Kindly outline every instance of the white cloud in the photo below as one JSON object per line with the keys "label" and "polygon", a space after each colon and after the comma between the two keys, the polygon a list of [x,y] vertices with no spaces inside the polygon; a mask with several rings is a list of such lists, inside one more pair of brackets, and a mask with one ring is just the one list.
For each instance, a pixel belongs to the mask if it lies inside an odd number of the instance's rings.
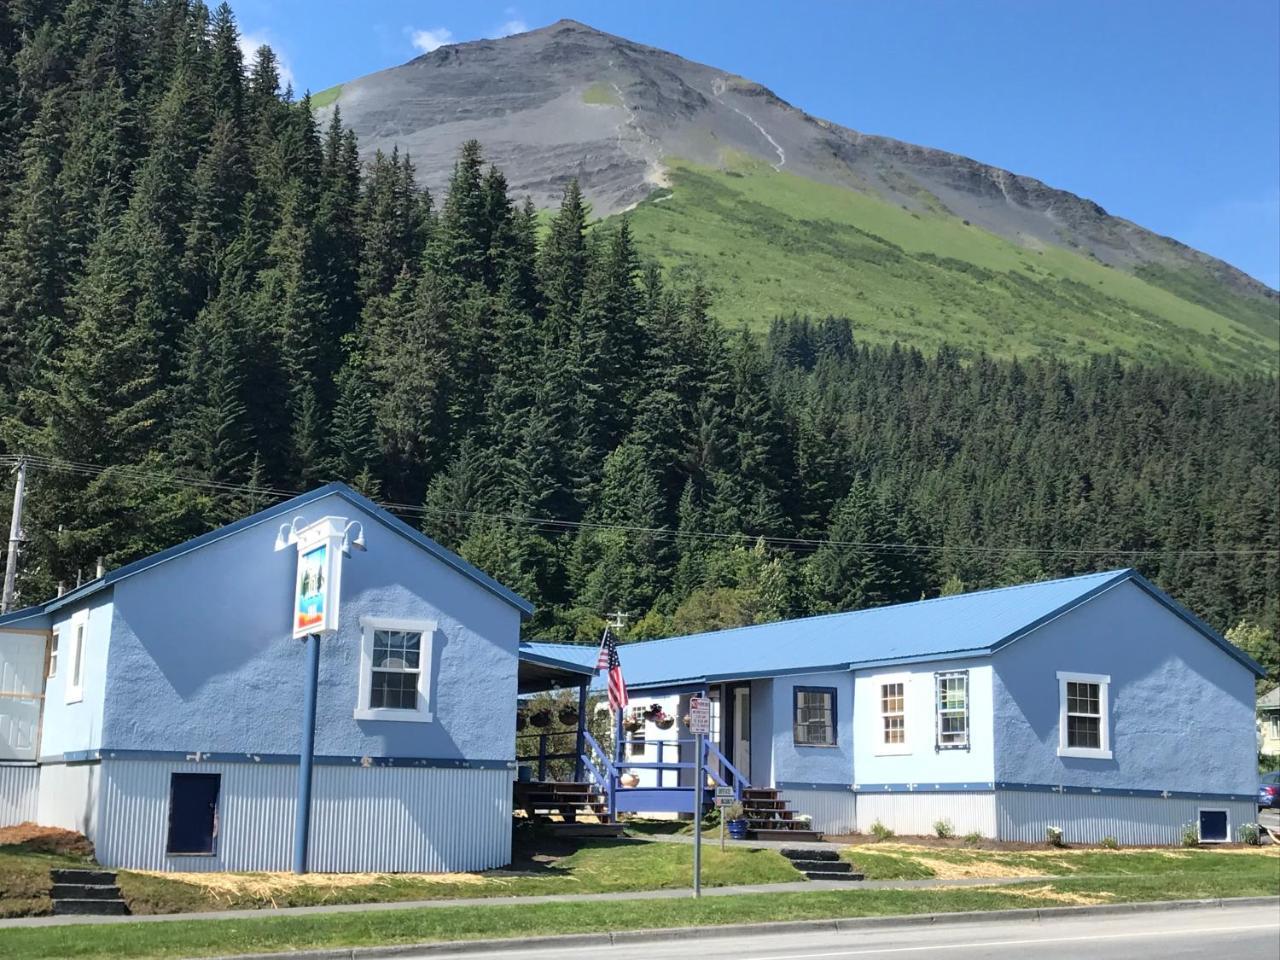
{"label": "white cloud", "polygon": [[498,38],[509,36],[515,34],[527,32],[530,26],[523,20],[517,17],[512,17],[501,24],[496,30],[494,36]]}
{"label": "white cloud", "polygon": [[281,91],[293,85],[296,93],[296,80],[290,64],[277,43],[271,41],[264,32],[242,33],[237,41],[247,69],[251,71],[256,60],[258,48],[265,45],[271,47],[276,57]]}
{"label": "white cloud", "polygon": [[405,28],[408,34],[413,46],[424,53],[429,53],[452,42],[453,38],[452,32],[448,28],[438,27],[433,29],[425,29]]}

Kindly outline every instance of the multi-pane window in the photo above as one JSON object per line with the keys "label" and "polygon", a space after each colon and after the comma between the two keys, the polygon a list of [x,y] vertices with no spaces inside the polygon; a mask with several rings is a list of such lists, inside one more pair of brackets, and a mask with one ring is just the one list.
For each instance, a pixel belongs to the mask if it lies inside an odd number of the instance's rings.
{"label": "multi-pane window", "polygon": [[65,683],[65,702],[70,703],[80,702],[83,698],[83,682],[86,638],[88,617],[87,611],[81,611],[74,616],[68,628],[71,636],[71,643],[67,652],[68,668]]}
{"label": "multi-pane window", "polygon": [[905,682],[893,682],[880,684],[880,708],[882,723],[882,743],[887,746],[902,746],[906,744],[905,705]]}
{"label": "multi-pane window", "polygon": [[432,664],[432,636],[436,625],[430,622],[371,618],[362,618],[360,674],[355,718],[366,720],[431,721],[430,682]]}
{"label": "multi-pane window", "polygon": [[391,709],[416,710],[421,658],[421,632],[402,630],[374,630],[369,705],[372,709]]}
{"label": "multi-pane window", "polygon": [[57,629],[52,632],[49,654],[47,676],[50,680],[57,675],[60,633]]}
{"label": "multi-pane window", "polygon": [[1100,685],[1096,683],[1078,682],[1068,681],[1067,686],[1067,746],[1092,749],[1101,749],[1101,739]]}
{"label": "multi-pane window", "polygon": [[935,674],[937,716],[936,720],[937,744],[939,748],[960,748],[968,746],[969,736],[968,671],[955,671]]}
{"label": "multi-pane window", "polygon": [[795,745],[810,746],[834,746],[836,742],[836,692],[834,688],[819,688],[797,687],[794,691],[794,712],[793,737]]}
{"label": "multi-pane window", "polygon": [[1060,697],[1059,730],[1059,756],[1099,759],[1108,759],[1112,757],[1109,732],[1109,692],[1110,678],[1106,676],[1060,672],[1058,676]]}

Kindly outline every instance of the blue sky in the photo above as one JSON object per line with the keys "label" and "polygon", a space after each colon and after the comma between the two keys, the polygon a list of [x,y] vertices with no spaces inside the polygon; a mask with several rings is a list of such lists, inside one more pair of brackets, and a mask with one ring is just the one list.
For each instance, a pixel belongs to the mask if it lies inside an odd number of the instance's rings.
{"label": "blue sky", "polygon": [[755,0],[649,0],[643,3],[558,2],[470,3],[387,0],[232,0],[243,32],[252,40],[269,42],[284,58],[299,89],[319,89],[408,60],[436,44],[503,35],[568,17],[754,79],[811,113],[860,130],[958,152],[1093,199],[1109,211],[1220,257],[1280,288],[1280,5],[1274,0],[1104,0],[880,0],[768,3]]}

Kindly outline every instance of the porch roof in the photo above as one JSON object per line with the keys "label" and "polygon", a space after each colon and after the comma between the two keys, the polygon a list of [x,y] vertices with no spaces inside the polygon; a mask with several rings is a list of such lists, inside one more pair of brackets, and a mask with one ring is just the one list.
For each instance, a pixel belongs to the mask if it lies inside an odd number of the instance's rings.
{"label": "porch roof", "polygon": [[[575,687],[591,681],[595,674],[595,650],[589,650],[590,657],[567,657],[551,649],[533,649],[534,647],[553,648],[561,645],[520,643],[519,652],[518,675],[518,692],[522,694],[540,692],[557,688]],[[586,650],[587,648],[567,647],[571,650]]]}
{"label": "porch roof", "polygon": [[[624,676],[630,689],[669,687],[733,680],[874,667],[884,665],[985,656],[1106,590],[1131,580],[1255,672],[1259,666],[1131,568],[942,597],[916,602],[628,644],[619,649]],[[577,663],[594,663],[596,651],[593,647],[532,643],[529,650]]]}

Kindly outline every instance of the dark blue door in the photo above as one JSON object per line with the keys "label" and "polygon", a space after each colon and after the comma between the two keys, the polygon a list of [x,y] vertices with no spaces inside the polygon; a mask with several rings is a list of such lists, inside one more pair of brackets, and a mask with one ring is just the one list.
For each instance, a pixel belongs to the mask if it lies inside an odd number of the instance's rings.
{"label": "dark blue door", "polygon": [[203,774],[175,773],[171,776],[171,789],[167,849],[169,854],[214,854],[217,831],[217,804],[220,787],[220,774]]}
{"label": "dark blue door", "polygon": [[1204,809],[1199,812],[1199,834],[1201,842],[1224,842],[1229,839],[1228,830],[1228,815],[1226,810],[1216,810]]}

